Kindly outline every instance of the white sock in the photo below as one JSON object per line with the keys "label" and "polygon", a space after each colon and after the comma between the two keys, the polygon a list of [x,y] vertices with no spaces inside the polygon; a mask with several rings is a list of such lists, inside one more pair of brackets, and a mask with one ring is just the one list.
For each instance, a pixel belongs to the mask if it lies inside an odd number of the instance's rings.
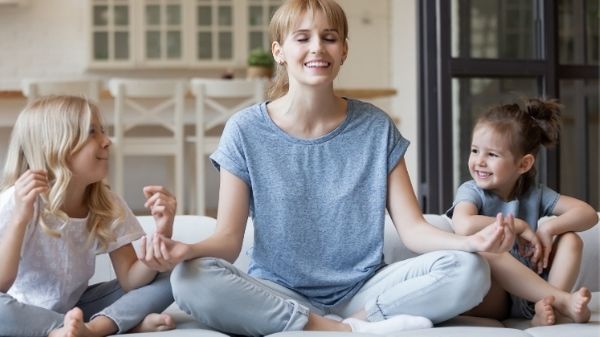
{"label": "white sock", "polygon": [[419,316],[405,315],[397,315],[381,321],[375,322],[364,321],[354,318],[348,318],[342,321],[350,326],[353,332],[380,334],[386,334],[393,333],[398,331],[430,328],[433,326],[432,322],[427,318]]}
{"label": "white sock", "polygon": [[343,318],[335,314],[328,314],[323,317],[331,320],[334,320],[340,322],[344,319]]}

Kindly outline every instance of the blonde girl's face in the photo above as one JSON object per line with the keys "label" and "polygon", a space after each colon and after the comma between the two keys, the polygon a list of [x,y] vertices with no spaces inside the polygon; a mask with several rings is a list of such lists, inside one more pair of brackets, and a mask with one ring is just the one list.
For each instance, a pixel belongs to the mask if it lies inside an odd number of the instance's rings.
{"label": "blonde girl's face", "polygon": [[94,113],[88,133],[88,137],[83,146],[78,151],[73,154],[69,160],[69,165],[72,172],[72,181],[86,186],[100,181],[106,177],[108,172],[109,146],[112,144],[105,132],[105,130],[97,115]]}
{"label": "blonde girl's face", "polygon": [[290,85],[294,83],[305,85],[331,84],[337,75],[341,65],[347,56],[347,43],[338,30],[332,27],[324,14],[319,11],[315,13],[305,13],[299,23],[286,37],[281,45],[277,42],[273,42],[273,53],[277,62],[285,62],[287,68]]}
{"label": "blonde girl's face", "polygon": [[468,167],[471,175],[478,187],[493,192],[505,200],[508,198],[522,172],[519,162],[519,158],[515,158],[509,147],[508,141],[492,128],[485,125],[477,127],[473,134],[471,149],[468,163]]}

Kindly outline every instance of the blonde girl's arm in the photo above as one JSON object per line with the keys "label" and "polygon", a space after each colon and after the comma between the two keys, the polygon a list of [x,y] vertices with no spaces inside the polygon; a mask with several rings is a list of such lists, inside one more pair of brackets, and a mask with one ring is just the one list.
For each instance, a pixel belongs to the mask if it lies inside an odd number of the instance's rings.
{"label": "blonde girl's arm", "polygon": [[28,170],[20,176],[15,183],[15,207],[9,223],[3,226],[4,230],[0,238],[0,292],[5,293],[10,289],[17,276],[18,269],[21,251],[27,225],[32,219],[34,212],[34,204],[40,194],[48,191],[48,185],[47,176],[44,171],[30,171]]}
{"label": "blonde girl's arm", "polygon": [[451,249],[475,252],[475,251],[502,252],[506,251],[511,247],[514,240],[514,236],[511,219],[497,218],[494,223],[471,236],[461,236],[441,230],[426,222],[420,209],[412,188],[404,160],[403,158],[388,176],[388,194],[387,207],[393,222],[404,244],[412,251],[422,253],[436,250]]}
{"label": "blonde girl's arm", "polygon": [[142,262],[138,260],[137,256],[132,244],[129,243],[109,253],[113,267],[115,271],[116,277],[121,287],[125,291],[129,291],[145,285],[151,282],[155,278],[157,271],[148,267]]}
{"label": "blonde girl's arm", "polygon": [[225,169],[221,167],[220,180],[219,203],[218,210],[217,225],[214,233],[206,239],[192,244],[187,244],[166,238],[162,235],[156,235],[151,242],[142,240],[142,250],[139,258],[150,267],[156,269],[172,267],[183,261],[201,257],[214,257],[223,259],[233,263],[239,255],[242,244],[249,211],[249,189],[245,182]]}
{"label": "blonde girl's arm", "polygon": [[544,247],[543,266],[545,269],[547,267],[552,246],[552,241],[554,236],[569,232],[577,232],[584,231],[593,227],[598,221],[598,215],[594,209],[588,204],[575,198],[563,195],[560,196],[554,210],[556,217],[549,219],[538,226],[537,233]]}
{"label": "blonde girl's arm", "polygon": [[156,227],[155,232],[168,238],[171,238],[173,233],[173,226],[177,205],[176,199],[168,190],[161,186],[147,186],[142,189],[144,194],[147,199],[144,206],[149,209],[155,221]]}
{"label": "blonde girl's arm", "polygon": [[[158,261],[153,256],[153,251],[151,246],[148,250],[150,253],[148,257],[149,263],[139,260],[132,244],[128,244],[110,253],[111,260],[118,280],[122,288],[126,291],[140,287],[149,283],[153,280],[156,275],[156,271],[164,271],[169,270],[174,266]],[[147,186],[142,190],[147,199],[145,205],[149,209],[155,221],[156,225],[155,232],[150,237],[161,235],[170,238],[173,232],[173,225],[177,204],[175,197],[167,190],[161,186]],[[148,244],[152,244],[153,240],[147,240],[145,236],[141,242],[142,247],[146,248]]]}

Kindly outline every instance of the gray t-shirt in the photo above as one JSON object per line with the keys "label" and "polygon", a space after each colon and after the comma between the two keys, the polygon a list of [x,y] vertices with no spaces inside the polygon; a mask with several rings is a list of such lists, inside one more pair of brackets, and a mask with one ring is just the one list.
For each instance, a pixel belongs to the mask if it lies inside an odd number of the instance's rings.
{"label": "gray t-shirt", "polygon": [[[469,202],[476,206],[479,215],[495,217],[499,213],[506,215],[511,214],[517,218],[525,220],[533,231],[537,231],[538,221],[541,217],[552,215],[557,202],[560,196],[557,192],[541,184],[532,186],[527,192],[515,199],[509,201],[505,201],[495,194],[491,192],[478,187],[475,181],[471,180],[462,184],[457,191],[453,206],[445,213],[451,218],[453,214],[454,208],[457,204],[464,201]],[[511,253],[529,267],[529,261],[519,256],[516,244]]]}
{"label": "gray t-shirt", "polygon": [[301,294],[318,307],[332,306],[353,296],[369,277],[383,266],[383,235],[388,175],[402,158],[409,144],[401,135],[387,114],[369,103],[348,99],[347,117],[334,131],[315,139],[299,139],[289,135],[274,124],[267,112],[265,103],[257,104],[239,112],[227,122],[218,149],[210,158],[218,169],[223,168],[242,179],[250,188],[250,209],[255,229],[255,245],[251,253],[252,260],[248,271],[250,275],[275,282]]}

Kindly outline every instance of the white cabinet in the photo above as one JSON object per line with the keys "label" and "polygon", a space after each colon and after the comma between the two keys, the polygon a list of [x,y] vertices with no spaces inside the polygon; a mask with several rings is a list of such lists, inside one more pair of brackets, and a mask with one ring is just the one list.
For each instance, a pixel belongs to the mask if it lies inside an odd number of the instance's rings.
{"label": "white cabinet", "polygon": [[270,43],[267,30],[270,18],[283,0],[89,0],[89,68],[120,68],[185,67],[236,67],[245,66],[248,51],[258,47],[270,49]]}

